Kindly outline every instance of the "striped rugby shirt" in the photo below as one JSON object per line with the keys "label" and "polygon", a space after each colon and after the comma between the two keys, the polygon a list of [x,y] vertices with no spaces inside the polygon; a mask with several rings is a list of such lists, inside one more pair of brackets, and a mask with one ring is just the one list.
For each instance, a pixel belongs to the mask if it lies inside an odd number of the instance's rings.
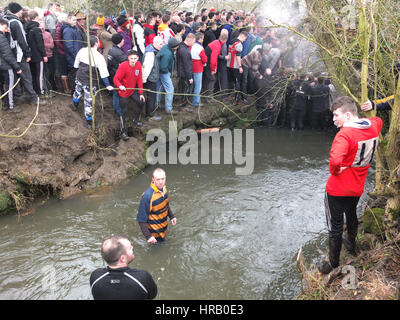
{"label": "striped rugby shirt", "polygon": [[[143,233],[147,240],[153,235],[158,240],[163,240],[166,234],[168,225],[168,217],[173,220],[174,216],[170,208],[169,203],[167,188],[164,186],[163,190],[160,190],[153,184],[144,192],[141,199],[137,216],[137,220],[141,227]],[[146,224],[147,230],[143,228],[143,224]]]}

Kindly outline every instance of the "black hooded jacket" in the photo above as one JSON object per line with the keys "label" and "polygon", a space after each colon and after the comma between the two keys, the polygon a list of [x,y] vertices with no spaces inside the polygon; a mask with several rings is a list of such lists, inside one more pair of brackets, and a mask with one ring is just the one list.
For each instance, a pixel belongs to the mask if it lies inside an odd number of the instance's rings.
{"label": "black hooded jacket", "polygon": [[19,64],[18,64],[13,52],[12,51],[10,46],[9,41],[6,36],[6,35],[1,32],[0,33],[0,70],[5,70],[12,69],[16,72],[20,69]]}
{"label": "black hooded jacket", "polygon": [[44,46],[43,35],[42,31],[39,27],[39,23],[34,21],[27,21],[25,25],[26,35],[28,44],[31,49],[31,62],[35,63],[43,61],[43,57],[46,57],[45,47]]}
{"label": "black hooded jacket", "polygon": [[330,91],[328,86],[324,84],[320,83],[318,83],[314,85],[316,86],[311,87],[310,89],[312,105],[312,112],[323,112],[329,109],[329,93]]}

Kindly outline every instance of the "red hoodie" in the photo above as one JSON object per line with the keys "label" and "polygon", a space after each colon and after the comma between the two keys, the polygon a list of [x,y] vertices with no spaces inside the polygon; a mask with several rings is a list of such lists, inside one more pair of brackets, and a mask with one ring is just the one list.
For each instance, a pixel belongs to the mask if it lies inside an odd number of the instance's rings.
{"label": "red hoodie", "polygon": [[332,196],[347,196],[356,197],[361,196],[364,190],[365,181],[377,147],[380,131],[382,127],[382,120],[377,117],[369,118],[360,119],[356,122],[346,123],[342,129],[337,133],[332,144],[330,154],[329,169],[331,174],[327,182],[326,189],[327,193]]}
{"label": "red hoodie", "polygon": [[[120,87],[122,85],[128,88],[139,88],[139,94],[143,94],[143,90],[142,67],[141,63],[138,60],[135,65],[136,66],[131,67],[128,60],[119,65],[119,67],[115,75],[113,80],[116,87]],[[122,97],[129,97],[137,90],[130,89],[126,90],[118,90],[118,94]]]}

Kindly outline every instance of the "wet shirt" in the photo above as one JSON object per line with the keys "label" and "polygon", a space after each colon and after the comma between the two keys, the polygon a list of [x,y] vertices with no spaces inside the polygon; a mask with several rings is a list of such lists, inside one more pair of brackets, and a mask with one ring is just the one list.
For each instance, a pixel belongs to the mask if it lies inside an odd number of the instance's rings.
{"label": "wet shirt", "polygon": [[152,184],[143,194],[141,199],[137,216],[137,220],[139,224],[146,223],[149,233],[153,236],[158,240],[160,239],[164,239],[167,231],[168,223],[168,217],[173,220],[173,215],[170,209],[169,204],[168,193],[166,187],[164,186],[163,190],[158,190],[154,184]]}
{"label": "wet shirt", "polygon": [[91,290],[94,300],[136,300],[153,299],[157,294],[157,286],[152,277],[146,270],[132,269],[128,267],[113,269],[107,267],[105,268],[100,268],[92,272],[90,279]]}

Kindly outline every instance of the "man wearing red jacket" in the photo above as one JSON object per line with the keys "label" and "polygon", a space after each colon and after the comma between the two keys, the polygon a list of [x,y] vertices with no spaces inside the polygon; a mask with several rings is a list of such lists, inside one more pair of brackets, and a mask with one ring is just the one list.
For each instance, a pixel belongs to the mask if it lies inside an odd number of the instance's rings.
{"label": "man wearing red jacket", "polygon": [[203,83],[204,91],[208,91],[209,95],[213,93],[216,80],[216,75],[218,64],[218,58],[220,54],[222,46],[225,44],[229,36],[225,34],[221,34],[219,39],[213,41],[205,48],[205,52],[208,60],[206,66],[204,70],[204,78]]}
{"label": "man wearing red jacket", "polygon": [[202,85],[202,78],[203,74],[204,66],[207,62],[207,57],[204,49],[202,45],[204,37],[204,33],[199,32],[195,34],[196,39],[196,43],[192,46],[191,51],[192,62],[193,68],[193,84],[191,85],[190,92],[194,94],[192,102],[193,106],[198,107],[200,106],[200,96]]}
{"label": "man wearing red jacket", "polygon": [[145,100],[143,93],[142,66],[139,60],[139,53],[131,49],[128,53],[128,61],[121,63],[114,77],[114,85],[119,88],[120,103],[122,112],[120,119],[121,123],[121,135],[124,141],[129,139],[125,128],[125,118],[128,108],[129,100],[132,99],[136,105],[134,112],[133,124],[136,126],[141,126],[144,124],[138,120],[144,106]]}
{"label": "man wearing red jacket", "polygon": [[[382,126],[382,121],[379,117],[369,118],[358,118],[357,107],[351,98],[345,96],[335,100],[331,107],[335,124],[340,130],[335,137],[331,148],[329,165],[330,175],[326,186],[325,209],[329,235],[329,262],[323,262],[318,265],[319,272],[326,274],[330,273],[334,268],[338,267],[342,241],[347,251],[352,255],[356,255],[356,240],[358,224],[356,209],[360,197],[364,191],[365,181],[377,147],[379,136]],[[347,236],[342,239],[343,227],[343,212],[346,216]]]}

